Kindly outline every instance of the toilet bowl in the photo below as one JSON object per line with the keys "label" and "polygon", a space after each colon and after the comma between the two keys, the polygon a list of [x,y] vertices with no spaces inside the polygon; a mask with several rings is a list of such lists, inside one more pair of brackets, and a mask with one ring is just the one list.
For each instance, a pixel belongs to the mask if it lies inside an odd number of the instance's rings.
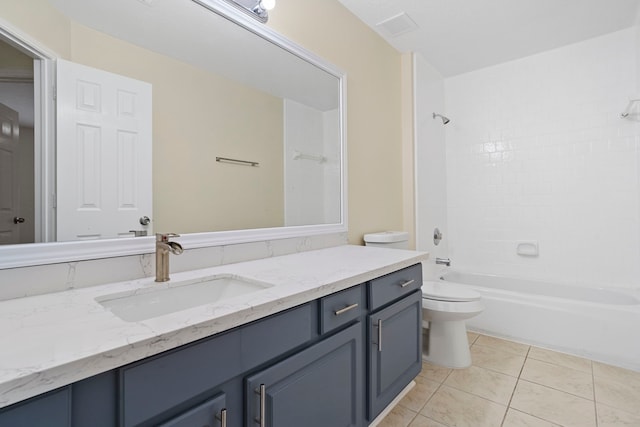
{"label": "toilet bowl", "polygon": [[[435,281],[424,281],[422,288],[423,295],[422,307],[424,335],[423,344],[423,359],[431,363],[452,368],[464,368],[471,365],[471,359],[466,330],[465,320],[470,318],[482,312],[484,308],[479,293],[454,284]],[[365,234],[364,241],[367,246],[404,249],[408,249],[408,232],[385,231],[377,233]]]}
{"label": "toilet bowl", "polygon": [[454,284],[434,281],[424,281],[422,289],[423,324],[426,328],[423,343],[423,359],[431,363],[452,368],[464,368],[471,365],[471,358],[465,324],[465,320],[475,316],[483,311],[484,307],[480,299],[480,294],[476,292]]}

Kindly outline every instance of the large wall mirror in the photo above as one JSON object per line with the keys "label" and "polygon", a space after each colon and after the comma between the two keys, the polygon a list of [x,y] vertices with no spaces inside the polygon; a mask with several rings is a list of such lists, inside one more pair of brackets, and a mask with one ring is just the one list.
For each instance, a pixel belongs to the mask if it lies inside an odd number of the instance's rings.
{"label": "large wall mirror", "polygon": [[[194,247],[346,230],[344,167],[344,76],[339,70],[218,0],[33,0],[34,14],[47,10],[52,14],[50,29],[54,47],[37,42],[51,61],[35,60],[23,46],[7,37],[0,44],[0,112],[2,116],[1,164],[0,197],[5,212],[0,219],[0,268],[150,252],[154,232],[179,232]],[[20,28],[10,21],[3,22],[12,29],[28,39],[30,28]],[[47,101],[47,84],[56,89],[55,100]]]}

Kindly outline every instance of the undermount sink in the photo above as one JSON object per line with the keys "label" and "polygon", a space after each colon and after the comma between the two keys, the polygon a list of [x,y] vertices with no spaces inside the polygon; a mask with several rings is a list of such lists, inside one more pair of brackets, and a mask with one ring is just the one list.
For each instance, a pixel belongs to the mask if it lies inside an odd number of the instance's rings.
{"label": "undermount sink", "polygon": [[239,296],[246,295],[263,290],[272,286],[271,284],[246,279],[232,275],[217,275],[188,280],[158,284],[153,287],[135,291],[122,292],[103,296],[96,298],[97,302],[125,321],[140,321],[199,306],[222,301]]}

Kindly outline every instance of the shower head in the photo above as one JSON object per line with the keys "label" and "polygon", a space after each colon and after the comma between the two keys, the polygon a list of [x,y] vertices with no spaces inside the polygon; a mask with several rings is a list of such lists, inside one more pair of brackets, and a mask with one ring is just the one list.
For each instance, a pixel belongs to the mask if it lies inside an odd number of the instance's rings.
{"label": "shower head", "polygon": [[437,118],[435,117],[440,117],[444,125],[448,124],[450,121],[450,119],[440,114],[433,113],[433,119]]}

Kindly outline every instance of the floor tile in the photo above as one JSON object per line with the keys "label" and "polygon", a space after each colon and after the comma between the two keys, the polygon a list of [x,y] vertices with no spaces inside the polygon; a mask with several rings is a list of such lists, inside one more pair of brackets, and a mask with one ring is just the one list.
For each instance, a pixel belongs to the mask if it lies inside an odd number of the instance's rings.
{"label": "floor tile", "polygon": [[533,416],[568,427],[595,427],[596,425],[594,402],[589,400],[547,387],[519,379],[510,407]]}
{"label": "floor tile", "polygon": [[480,335],[480,334],[472,332],[467,332],[468,342],[469,340],[469,346],[471,346],[476,340]]}
{"label": "floor tile", "polygon": [[420,414],[419,413],[409,426],[410,427],[449,427],[445,425],[437,422],[426,417]]}
{"label": "floor tile", "polygon": [[598,403],[596,405],[597,411],[598,427],[636,427],[640,426],[640,415],[636,415],[614,408]]}
{"label": "floor tile", "polygon": [[400,405],[412,410],[418,412],[422,409],[430,397],[433,395],[440,385],[438,382],[431,381],[424,377],[419,376],[415,378],[416,384],[399,403]]}
{"label": "floor tile", "polygon": [[525,360],[525,356],[517,355],[490,347],[480,346],[477,341],[471,348],[471,356],[473,365],[482,367],[516,377],[519,375]]}
{"label": "floor tile", "polygon": [[537,347],[531,347],[527,357],[530,358],[557,365],[585,372],[592,373],[592,363],[590,360],[579,357]]}
{"label": "floor tile", "polygon": [[472,366],[466,369],[453,371],[444,383],[446,385],[504,405],[508,405],[517,382],[517,378],[480,367]]}
{"label": "floor tile", "polygon": [[597,402],[603,404],[635,414],[640,416],[640,382],[633,380],[628,380],[624,382],[615,381],[610,379],[594,376],[595,388],[595,398]]}
{"label": "floor tile", "polygon": [[442,385],[423,409],[420,414],[448,426],[457,427],[493,427],[500,426],[506,410],[506,406],[501,405],[468,393]]}
{"label": "floor tile", "polygon": [[396,405],[393,409],[378,425],[378,427],[408,427],[411,422],[415,417],[417,413],[399,405]]}
{"label": "floor tile", "polygon": [[528,345],[518,343],[498,338],[485,335],[480,335],[474,343],[474,345],[480,345],[495,348],[495,349],[515,354],[522,356],[526,356],[529,349]]}
{"label": "floor tile", "polygon": [[591,373],[581,371],[537,360],[529,358],[526,359],[520,378],[532,382],[576,395],[582,397],[593,400],[594,396],[593,391],[593,378]]}
{"label": "floor tile", "polygon": [[454,370],[424,362],[422,371],[416,379],[416,385],[378,426],[385,427],[596,427],[640,427],[640,373],[537,347],[531,347],[501,339],[467,332],[473,364],[470,368]]}
{"label": "floor tile", "polygon": [[513,409],[509,409],[506,416],[502,427],[557,427],[560,425],[543,420]]}
{"label": "floor tile", "polygon": [[604,364],[599,362],[593,362],[593,371],[594,377],[604,378],[620,382],[626,382],[630,380],[633,381],[640,382],[640,372],[633,371],[609,365]]}
{"label": "floor tile", "polygon": [[422,365],[422,369],[419,375],[428,379],[435,382],[442,383],[450,373],[452,369],[439,366],[423,361]]}

